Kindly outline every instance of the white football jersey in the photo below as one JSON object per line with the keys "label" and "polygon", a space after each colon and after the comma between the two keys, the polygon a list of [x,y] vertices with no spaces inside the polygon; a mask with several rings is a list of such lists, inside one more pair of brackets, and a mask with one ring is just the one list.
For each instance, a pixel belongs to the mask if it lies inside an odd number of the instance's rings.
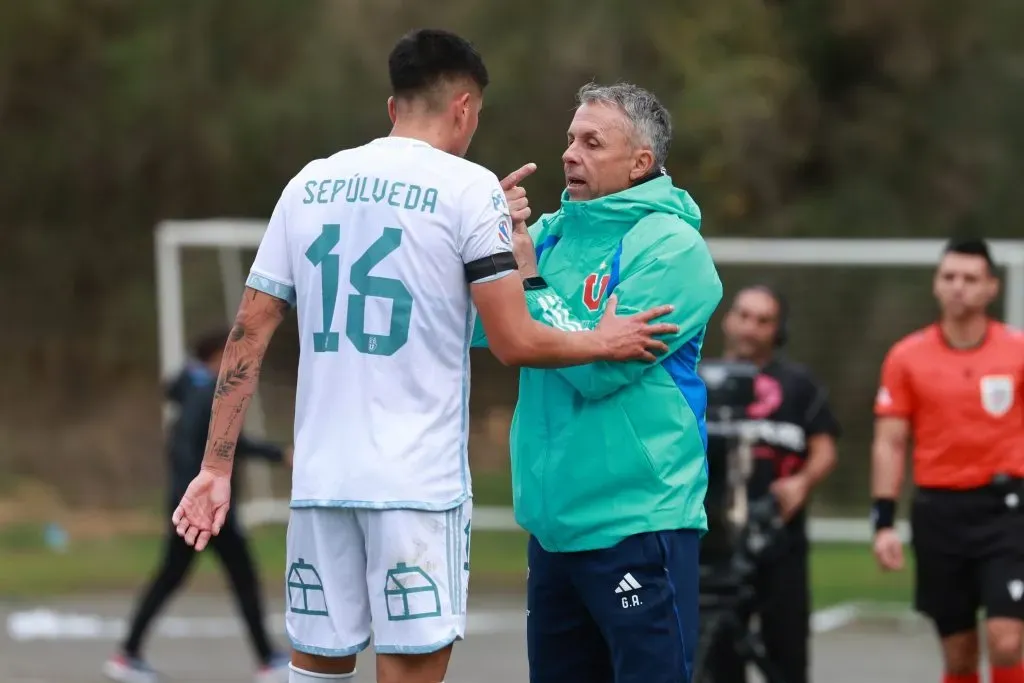
{"label": "white football jersey", "polygon": [[468,284],[515,273],[511,249],[511,222],[498,178],[485,168],[410,138],[386,137],[308,164],[285,188],[274,211],[247,280],[247,285],[296,304],[300,345],[295,416],[292,507],[331,507],[451,509],[471,496],[468,454],[469,349],[475,315]]}

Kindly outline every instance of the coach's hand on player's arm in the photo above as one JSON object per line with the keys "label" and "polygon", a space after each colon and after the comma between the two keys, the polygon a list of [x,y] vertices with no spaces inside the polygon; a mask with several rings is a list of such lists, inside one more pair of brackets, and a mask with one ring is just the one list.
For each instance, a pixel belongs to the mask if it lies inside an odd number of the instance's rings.
{"label": "coach's hand on player's arm", "polygon": [[605,310],[594,332],[600,334],[608,346],[608,353],[604,359],[616,361],[645,360],[651,362],[657,361],[657,356],[668,352],[668,345],[655,337],[678,333],[679,329],[677,325],[669,323],[650,322],[655,319],[671,313],[675,308],[670,305],[660,305],[642,312],[626,316],[616,315],[617,297],[614,293],[608,297]]}

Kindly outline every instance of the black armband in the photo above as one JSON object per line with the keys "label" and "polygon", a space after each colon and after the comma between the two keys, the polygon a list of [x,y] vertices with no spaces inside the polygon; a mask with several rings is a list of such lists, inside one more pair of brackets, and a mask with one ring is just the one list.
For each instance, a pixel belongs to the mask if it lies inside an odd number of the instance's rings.
{"label": "black armband", "polygon": [[517,270],[518,266],[514,256],[511,252],[502,252],[480,259],[465,264],[464,269],[467,282],[472,283],[489,278],[502,273]]}
{"label": "black armband", "polygon": [[523,279],[524,290],[528,291],[544,289],[548,287],[548,285],[544,279],[544,278],[539,275]]}
{"label": "black armband", "polygon": [[896,503],[895,499],[881,498],[876,498],[873,502],[871,515],[874,531],[893,528],[895,523]]}

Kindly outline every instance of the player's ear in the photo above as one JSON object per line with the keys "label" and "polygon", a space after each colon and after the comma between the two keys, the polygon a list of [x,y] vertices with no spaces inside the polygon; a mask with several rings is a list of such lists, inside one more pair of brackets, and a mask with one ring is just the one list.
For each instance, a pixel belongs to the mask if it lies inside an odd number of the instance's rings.
{"label": "player's ear", "polygon": [[470,114],[471,98],[469,92],[461,92],[453,99],[452,109],[456,120],[460,125],[464,125]]}
{"label": "player's ear", "polygon": [[395,100],[393,96],[390,96],[387,101],[387,105],[389,117],[393,125],[396,121],[397,117]]}

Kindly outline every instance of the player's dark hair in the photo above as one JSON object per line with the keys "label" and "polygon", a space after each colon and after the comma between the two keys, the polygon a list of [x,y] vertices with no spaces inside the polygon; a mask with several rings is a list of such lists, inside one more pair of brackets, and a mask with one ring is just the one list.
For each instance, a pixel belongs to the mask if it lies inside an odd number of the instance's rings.
{"label": "player's dark hair", "polygon": [[943,254],[953,253],[981,257],[986,261],[988,268],[990,272],[994,271],[995,265],[991,256],[987,242],[982,238],[972,237],[953,237],[946,245],[944,249]]}
{"label": "player's dark hair", "polygon": [[760,291],[765,293],[772,297],[775,301],[778,309],[774,342],[775,348],[782,348],[788,343],[789,337],[789,305],[788,300],[782,292],[776,288],[766,283],[759,283],[746,287],[742,291]]}
{"label": "player's dark hair", "polygon": [[223,351],[230,333],[230,330],[226,328],[220,328],[215,330],[209,331],[196,338],[193,344],[193,354],[197,360],[206,363],[217,354]]}
{"label": "player's dark hair", "polygon": [[390,79],[393,93],[397,98],[411,98],[430,90],[443,81],[463,78],[472,81],[483,91],[489,83],[489,77],[481,55],[470,42],[451,32],[435,29],[420,29],[404,35],[392,49],[388,62]]}

